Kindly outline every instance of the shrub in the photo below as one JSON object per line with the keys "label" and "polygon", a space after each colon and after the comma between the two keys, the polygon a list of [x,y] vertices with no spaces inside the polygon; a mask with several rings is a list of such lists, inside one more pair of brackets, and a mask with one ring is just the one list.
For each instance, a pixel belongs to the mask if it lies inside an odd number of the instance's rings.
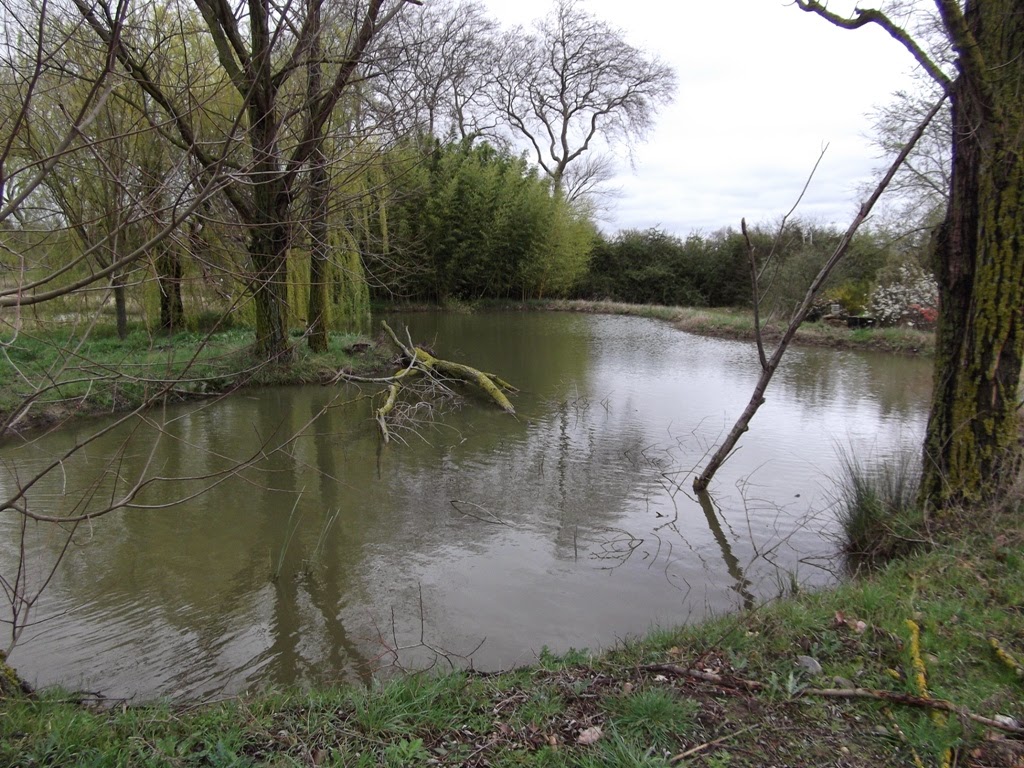
{"label": "shrub", "polygon": [[864,462],[851,447],[840,451],[841,475],[837,483],[835,499],[843,537],[843,550],[854,559],[877,563],[908,554],[923,542],[921,535],[924,519],[918,501],[921,473],[920,458],[916,451],[904,450],[882,461]]}
{"label": "shrub", "polygon": [[915,264],[902,264],[891,280],[878,286],[871,295],[871,310],[881,325],[905,325],[926,329],[933,328],[938,315],[938,287],[934,277]]}
{"label": "shrub", "polygon": [[869,282],[861,280],[848,280],[826,291],[824,295],[830,304],[835,303],[841,305],[845,313],[851,315],[861,315],[867,307],[869,300]]}

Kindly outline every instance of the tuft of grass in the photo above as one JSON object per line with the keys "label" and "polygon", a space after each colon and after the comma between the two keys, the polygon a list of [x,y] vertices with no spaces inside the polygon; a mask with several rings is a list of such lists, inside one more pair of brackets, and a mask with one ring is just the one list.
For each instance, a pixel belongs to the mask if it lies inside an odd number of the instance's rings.
{"label": "tuft of grass", "polygon": [[843,537],[843,550],[856,561],[878,564],[905,555],[924,544],[924,515],[918,500],[920,487],[921,467],[918,453],[903,449],[885,460],[863,459],[852,447],[839,450],[842,473],[837,483],[836,500]]}
{"label": "tuft of grass", "polygon": [[656,753],[655,748],[642,741],[635,741],[615,732],[598,742],[596,751],[585,753],[579,756],[578,761],[569,763],[584,768],[669,768],[672,764],[667,757]]}
{"label": "tuft of grass", "polygon": [[626,740],[655,746],[660,749],[678,748],[694,729],[694,719],[701,709],[698,703],[681,697],[670,688],[662,686],[643,689],[634,693],[625,693],[619,697],[609,699],[606,704],[610,724],[614,731]]}

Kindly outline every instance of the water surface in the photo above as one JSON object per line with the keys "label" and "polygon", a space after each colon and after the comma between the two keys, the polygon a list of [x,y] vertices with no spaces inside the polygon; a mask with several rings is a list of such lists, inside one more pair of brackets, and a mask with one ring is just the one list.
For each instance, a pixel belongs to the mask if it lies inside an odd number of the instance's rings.
{"label": "water surface", "polygon": [[[64,553],[10,660],[36,685],[58,684],[117,697],[206,697],[272,684],[291,685],[362,679],[396,664],[408,669],[450,663],[489,669],[531,662],[541,649],[598,648],[658,625],[679,624],[774,596],[795,581],[811,586],[828,582],[836,571],[833,514],[828,501],[838,444],[880,457],[920,440],[930,381],[929,363],[900,357],[819,349],[792,349],[769,389],[767,402],[713,485],[713,504],[702,504],[689,493],[692,474],[747,403],[759,370],[752,344],[690,336],[658,321],[636,318],[546,313],[415,314],[397,319],[441,355],[497,373],[520,387],[513,419],[473,395],[458,409],[399,433],[400,440],[382,449],[372,421],[372,386],[254,389],[222,400],[167,408],[97,439],[46,476],[28,495],[33,509],[51,514],[96,509],[145,478],[137,506],[77,526],[29,525],[24,538],[29,584],[41,585]],[[102,424],[92,421],[0,449],[0,493],[5,495]],[[0,574],[12,581],[19,559],[20,521],[0,519]]]}

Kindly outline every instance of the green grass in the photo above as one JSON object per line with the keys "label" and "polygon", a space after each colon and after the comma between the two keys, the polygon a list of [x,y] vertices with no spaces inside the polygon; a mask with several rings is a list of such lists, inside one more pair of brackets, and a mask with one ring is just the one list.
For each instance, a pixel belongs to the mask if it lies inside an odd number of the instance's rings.
{"label": "green grass", "polygon": [[[142,766],[398,766],[402,765],[609,766],[915,765],[940,766],[948,751],[954,765],[1014,766],[1024,755],[1024,741],[992,738],[984,726],[955,716],[936,717],[921,707],[863,699],[823,698],[808,689],[854,686],[894,694],[920,695],[908,619],[920,628],[920,662],[925,669],[927,694],[987,718],[1000,715],[1024,721],[1024,681],[992,651],[990,636],[1021,660],[1024,653],[1024,518],[1017,504],[1009,509],[975,510],[936,532],[934,544],[828,591],[802,594],[698,625],[661,629],[595,657],[576,650],[562,657],[545,651],[536,666],[495,674],[411,675],[364,688],[344,687],[308,692],[264,692],[217,704],[133,706],[96,710],[57,692],[0,700],[0,764],[18,766],[63,765]],[[797,655],[813,656],[824,670],[814,678],[795,667]],[[686,669],[720,676],[717,684],[681,674]],[[600,737],[590,745],[578,743],[581,733],[600,728]]]}
{"label": "green grass", "polygon": [[843,549],[856,561],[883,562],[905,554],[926,543],[924,517],[918,500],[921,472],[919,453],[904,450],[885,460],[863,459],[850,447],[839,451],[842,475],[838,478],[836,495],[837,514],[843,533]]}
{"label": "green grass", "polygon": [[30,397],[33,405],[19,427],[52,422],[70,415],[130,410],[156,398],[178,400],[221,394],[242,386],[321,382],[328,379],[343,367],[366,369],[381,364],[373,354],[354,357],[345,350],[360,337],[353,334],[331,334],[328,353],[313,355],[299,338],[294,342],[295,358],[289,366],[262,363],[250,354],[254,338],[250,330],[234,328],[213,332],[185,331],[170,336],[149,334],[141,327],[133,327],[125,339],[119,339],[111,326],[97,326],[84,335],[67,329],[23,331],[2,339],[4,360],[0,366],[0,425]]}
{"label": "green grass", "polygon": [[[747,340],[754,339],[752,312],[748,310],[729,308],[696,308],[649,305],[635,305],[606,301],[559,301],[537,302],[529,305],[559,311],[572,311],[639,316],[669,321],[681,330],[695,334]],[[934,353],[934,333],[904,327],[851,329],[816,322],[802,324],[793,341],[798,344],[844,348],[861,348],[908,354],[920,354],[929,355]],[[774,320],[763,327],[763,335],[768,344],[780,338],[785,328],[785,322]]]}
{"label": "green grass", "polygon": [[656,684],[652,687],[624,691],[618,696],[611,696],[606,699],[604,707],[607,714],[610,728],[623,738],[634,743],[641,743],[653,746],[662,751],[683,746],[685,737],[693,733],[695,716],[701,708],[698,702],[681,696],[670,688]]}

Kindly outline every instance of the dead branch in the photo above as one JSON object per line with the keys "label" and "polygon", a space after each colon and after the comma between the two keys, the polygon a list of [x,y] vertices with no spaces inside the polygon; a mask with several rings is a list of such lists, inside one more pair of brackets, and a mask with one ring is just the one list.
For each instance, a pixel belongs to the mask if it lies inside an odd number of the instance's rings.
{"label": "dead branch", "polygon": [[764,394],[792,339],[809,312],[815,298],[834,269],[844,257],[855,234],[923,134],[928,125],[941,108],[946,98],[944,94],[922,120],[870,195],[864,202],[831,256],[823,266],[808,289],[801,304],[797,309],[771,357],[763,367],[757,384],[745,409],[702,473],[693,480],[693,490],[698,493],[705,491],[717,471],[732,453],[741,436],[749,429],[749,423],[765,400]]}
{"label": "dead branch", "polygon": [[989,728],[1019,735],[1024,735],[1024,727],[975,714],[947,700],[927,698],[904,693],[862,688],[844,689],[826,689],[806,688],[799,692],[799,696],[817,696],[826,698],[853,699],[863,698],[877,700],[886,702],[947,712],[983,725]]}
{"label": "dead branch", "polygon": [[[425,377],[439,383],[445,380],[456,380],[476,386],[488,395],[490,399],[508,414],[514,415],[516,410],[503,391],[517,392],[516,388],[496,375],[482,371],[467,365],[438,358],[420,347],[414,345],[411,339],[406,343],[402,342],[386,322],[382,322],[382,328],[399,351],[404,361],[404,368],[390,377],[384,377],[368,380],[388,384],[383,404],[376,410],[375,416],[384,444],[390,441],[391,434],[388,424],[388,417],[398,404],[401,391],[412,380]],[[335,380],[369,381],[339,372]]]}
{"label": "dead branch", "polygon": [[718,745],[735,738],[742,734],[759,727],[759,724],[754,724],[743,728],[710,741],[686,750],[672,757],[670,762],[674,764],[686,759],[705,750]]}
{"label": "dead branch", "polygon": [[[942,87],[947,96],[952,86],[950,79],[926,53],[907,31],[900,27],[883,12],[877,9],[855,9],[853,19],[829,11],[822,3],[815,0],[796,0],[796,5],[803,11],[815,13],[839,28],[851,30],[873,23],[880,27],[907,50],[934,81]],[[949,0],[939,0],[938,5],[941,12],[945,12],[944,6],[948,7],[953,6],[959,11],[959,7]]]}
{"label": "dead branch", "polygon": [[[815,696],[838,699],[870,699],[884,702],[947,712],[972,721],[992,729],[1024,736],[1024,727],[973,713],[947,700],[929,698],[898,692],[861,688],[824,689],[814,688],[804,688],[798,692],[796,696]],[[733,677],[729,677],[701,670],[687,668],[674,664],[665,663],[645,665],[641,668],[648,671],[664,673],[699,680],[728,688],[740,688],[751,691],[762,691],[767,687],[764,683]]]}

